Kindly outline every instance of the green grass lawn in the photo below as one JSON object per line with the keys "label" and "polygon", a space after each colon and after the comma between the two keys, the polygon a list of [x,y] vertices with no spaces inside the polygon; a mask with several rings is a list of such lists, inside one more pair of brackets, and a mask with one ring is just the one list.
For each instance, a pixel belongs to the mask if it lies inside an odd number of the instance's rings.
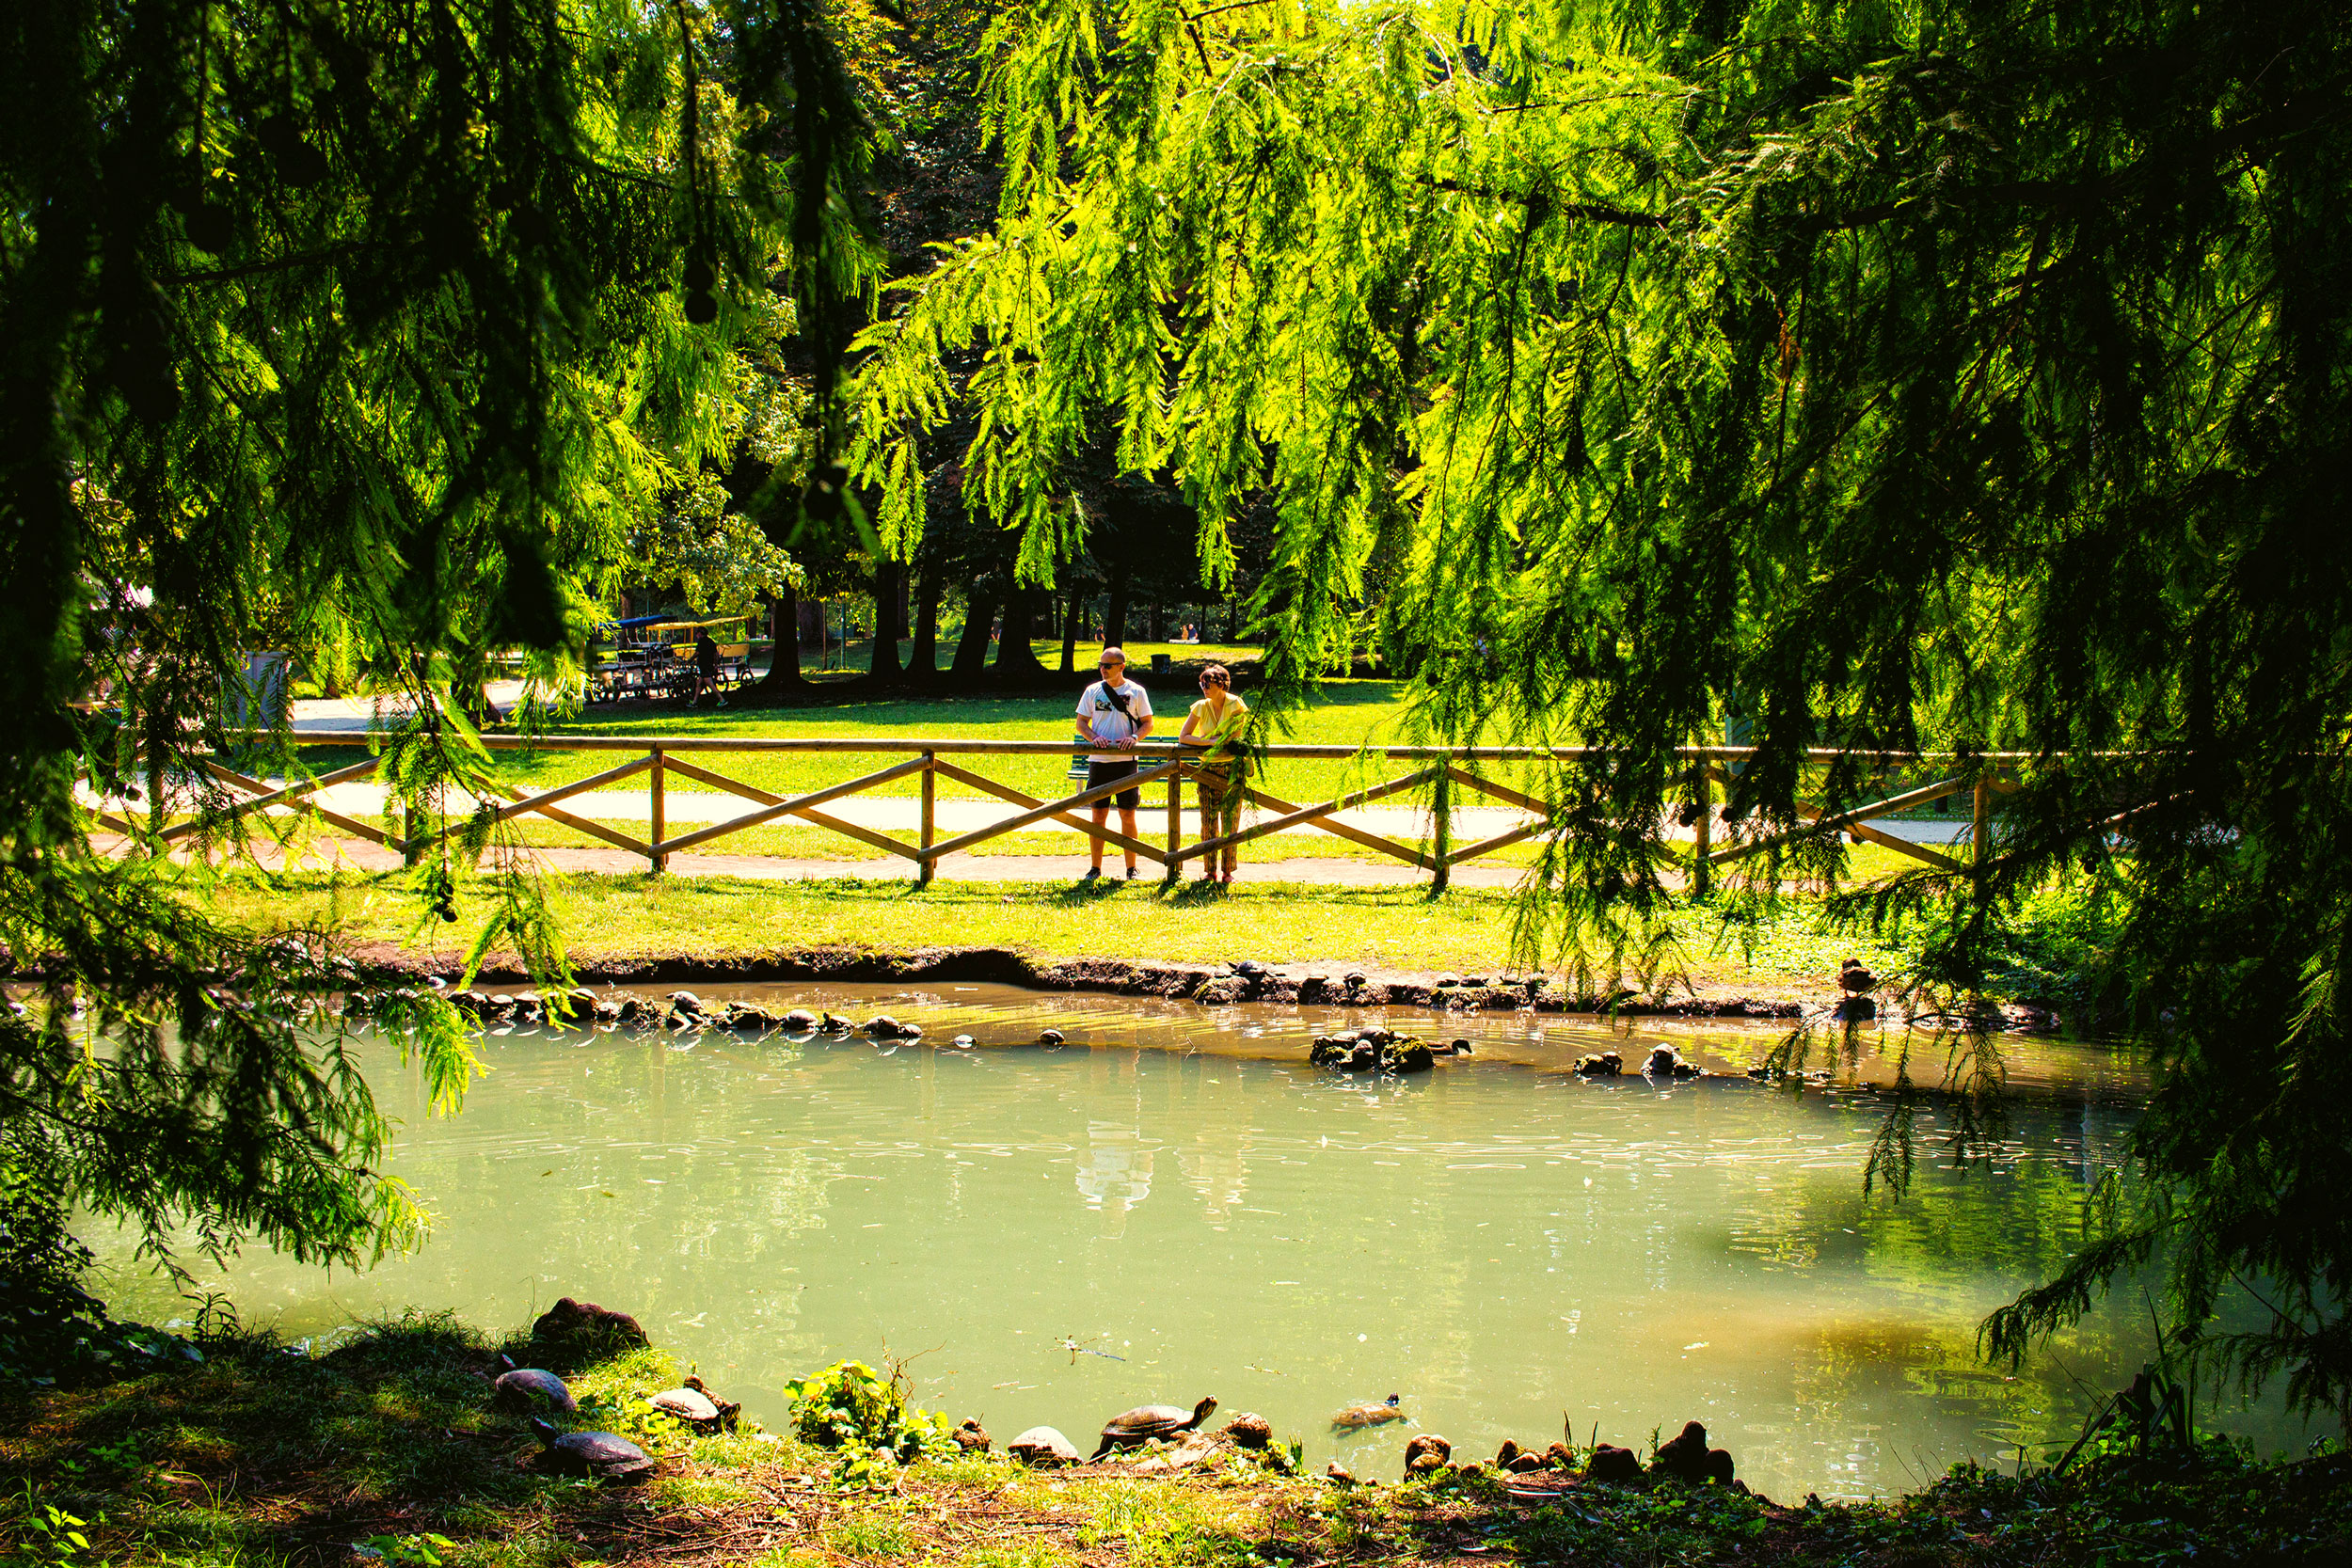
{"label": "green grass lawn", "polygon": [[[726,710],[685,709],[665,704],[600,705],[554,725],[558,736],[889,738],[1064,742],[1072,736],[1080,686],[1074,679],[1067,691],[842,701],[836,705],[761,708],[739,693]],[[1391,681],[1335,681],[1278,739],[1285,743],[1349,746],[1397,738],[1404,706]],[[904,753],[744,753],[694,758],[698,764],[756,788],[788,796],[838,784],[905,760]],[[1391,776],[1382,763],[1277,760],[1262,780],[1262,787],[1284,798],[1308,802]],[[547,751],[498,752],[498,775],[513,784],[543,789],[583,778],[628,760],[627,752]],[[1066,756],[996,756],[954,759],[961,766],[1042,800],[1069,793]],[[1174,739],[1197,690],[1152,692],[1159,738]],[[305,747],[305,762],[322,771],[364,758],[358,747]],[[908,797],[918,793],[919,781],[908,777],[875,787],[872,794]],[[974,797],[981,792],[943,778],[938,790],[946,797]],[[666,787],[691,792],[709,787],[675,778]],[[632,780],[614,787],[643,789],[643,781]]]}
{"label": "green grass lawn", "polygon": [[[1153,655],[1166,653],[1176,665],[1218,663],[1232,668],[1259,661],[1264,650],[1256,644],[1220,642],[1184,643],[1132,640],[1120,644],[1138,674],[1148,677]],[[874,642],[859,638],[827,650],[821,657],[811,649],[802,654],[802,670],[812,677],[830,673],[864,673],[870,671]],[[1031,650],[1038,662],[1049,671],[1059,670],[1062,644],[1058,639],[1032,639]],[[935,654],[935,668],[944,672],[950,664],[961,627],[942,627]],[[1075,647],[1075,663],[1089,680],[1103,644],[1082,638]],[[898,643],[900,669],[912,668],[914,644],[910,639]],[[994,663],[996,644],[991,643],[990,661]]]}
{"label": "green grass lawn", "polygon": [[[1422,887],[1342,888],[1277,881],[1243,882],[1222,896],[1187,882],[1168,890],[1154,879],[1080,886],[1070,880],[1013,883],[937,882],[924,890],[906,879],[783,880],[633,876],[551,876],[546,879],[550,909],[578,957],[723,957],[820,946],[901,952],[940,945],[1003,946],[1050,959],[1087,958],[1223,962],[1248,957],[1275,964],[1351,963],[1418,972],[1500,966],[1512,960],[1516,898],[1505,890],[1455,889],[1434,898]],[[1877,941],[1824,930],[1816,903],[1796,899],[1763,925],[1732,928],[1709,906],[1688,906],[1677,922],[1679,940],[1649,980],[1757,994],[1825,994],[1841,958],[1851,956],[1891,972],[1903,958],[1899,940]],[[352,941],[463,945],[489,909],[482,889],[469,886],[458,900],[459,924],[419,926],[419,907],[399,875],[298,871],[279,876],[242,869],[226,875],[206,895],[212,911],[249,928],[272,930],[311,924],[335,927]],[[1562,955],[1541,955],[1556,972]]]}

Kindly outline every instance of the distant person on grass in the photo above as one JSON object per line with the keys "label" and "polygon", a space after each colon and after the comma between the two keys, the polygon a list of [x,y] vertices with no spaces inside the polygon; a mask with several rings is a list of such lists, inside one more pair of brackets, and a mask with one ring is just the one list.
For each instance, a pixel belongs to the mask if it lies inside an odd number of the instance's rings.
{"label": "distant person on grass", "polygon": [[[1152,733],[1152,716],[1147,693],[1139,685],[1126,680],[1123,650],[1108,646],[1099,657],[1100,679],[1087,688],[1075,708],[1081,740],[1090,740],[1094,748],[1089,758],[1088,787],[1091,789],[1132,776],[1137,771],[1134,753],[1140,739]],[[1131,841],[1137,836],[1136,812],[1140,789],[1132,787],[1092,803],[1092,822],[1097,833],[1105,827],[1109,808],[1114,800],[1120,809],[1122,832]],[[1082,881],[1100,880],[1105,839],[1090,835],[1091,866]],[[1138,875],[1135,850],[1125,849],[1126,879],[1134,880]]]}
{"label": "distant person on grass", "polygon": [[[1203,841],[1238,832],[1245,793],[1246,730],[1250,712],[1242,700],[1230,692],[1231,673],[1221,665],[1210,665],[1199,678],[1202,698],[1193,704],[1178,740],[1204,748],[1195,761]],[[1204,857],[1202,881],[1230,886],[1237,868],[1238,846],[1229,845],[1222,850],[1222,876],[1211,857]]]}
{"label": "distant person on grass", "polygon": [[694,649],[696,678],[694,695],[688,705],[697,705],[706,694],[710,697],[714,707],[723,707],[727,705],[720,690],[720,650],[707,626],[698,627]]}

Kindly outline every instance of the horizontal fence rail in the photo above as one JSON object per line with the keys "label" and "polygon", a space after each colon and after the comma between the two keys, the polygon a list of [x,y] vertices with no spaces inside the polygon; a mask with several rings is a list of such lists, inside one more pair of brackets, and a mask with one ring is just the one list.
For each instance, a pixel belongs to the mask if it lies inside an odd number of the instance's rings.
{"label": "horizontal fence rail", "polygon": [[[1184,785],[1199,782],[1202,747],[1157,741],[1136,747],[1135,774],[1047,801],[946,758],[1084,755],[1091,747],[1064,741],[975,740],[937,737],[537,736],[495,735],[479,737],[491,752],[635,752],[633,758],[537,793],[502,784],[491,813],[501,822],[533,814],[637,856],[661,873],[671,856],[788,818],[914,862],[917,881],[930,883],[940,859],[1044,822],[1083,832],[1179,876],[1183,865],[1291,829],[1309,826],[1424,871],[1442,889],[1451,868],[1548,832],[1553,804],[1471,770],[1479,764],[1576,763],[1623,754],[1610,748],[1579,748],[1273,745],[1252,749],[1252,760],[1386,761],[1424,766],[1320,802],[1303,804],[1274,796],[1245,776],[1238,786],[1248,802],[1273,814],[1228,834],[1184,840]],[[1970,863],[1869,826],[1874,819],[1969,792],[1971,859],[1980,866],[1989,856],[1993,795],[2016,787],[2000,774],[2033,755],[2021,752],[1887,754],[1887,767],[1955,766],[1954,775],[1834,814],[1799,801],[1807,828],[1716,843],[1715,790],[1733,787],[1730,768],[1756,754],[1747,747],[1679,748],[1693,832],[1688,865],[1693,884],[1704,889],[1714,867],[1819,832],[1841,832],[1947,872],[1967,874]],[[381,759],[369,760],[278,786],[210,760],[200,764],[206,777],[242,797],[199,819],[172,823],[156,835],[165,845],[185,839],[206,825],[275,809],[310,813],[341,831],[416,859],[426,847],[465,830],[470,817],[399,835],[331,809],[310,797],[332,785],[372,778]],[[792,752],[905,757],[873,771],[796,796],[781,796],[685,758]],[[920,776],[918,835],[913,842],[842,819],[820,807],[910,776]],[[1334,814],[1426,786],[1430,791],[1431,835],[1417,846],[1338,819]],[[648,774],[648,836],[641,838],[562,808],[563,801]],[[667,781],[673,774],[740,799],[752,808],[734,817],[672,835],[666,829]],[[1166,789],[1166,842],[1153,843],[1079,815],[1125,792],[1156,785]],[[1010,816],[944,840],[937,835],[936,784],[941,777],[1020,809]],[[1450,830],[1456,787],[1519,809],[1534,820],[1469,845],[1453,846]],[[312,748],[366,745],[365,734],[313,732],[246,739]],[[135,825],[100,808],[98,823],[133,838],[143,836]],[[1823,762],[1869,755],[1816,748],[1806,760]]]}

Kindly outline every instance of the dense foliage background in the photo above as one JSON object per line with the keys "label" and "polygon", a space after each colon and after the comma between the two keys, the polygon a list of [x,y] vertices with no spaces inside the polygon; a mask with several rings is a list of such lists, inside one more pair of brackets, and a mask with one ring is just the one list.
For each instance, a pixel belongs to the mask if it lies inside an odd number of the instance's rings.
{"label": "dense foliage background", "polygon": [[[749,453],[788,479],[822,439],[850,296],[867,263],[851,193],[868,135],[849,55],[871,17],[797,5],[638,7],[597,0],[300,0],[61,1],[0,16],[0,943],[38,970],[45,1006],[0,1019],[0,1096],[13,1190],[87,1202],[136,1222],[159,1250],[185,1221],[214,1251],[253,1235],[305,1257],[359,1262],[416,1235],[414,1203],[378,1170],[389,1132],[332,1022],[305,1000],[338,983],[323,932],[259,944],[204,912],[202,861],[94,856],[79,777],[142,798],[149,819],[210,805],[199,764],[227,746],[266,761],[272,743],[230,735],[256,698],[242,651],[298,645],[408,705],[386,744],[389,779],[414,803],[478,765],[472,724],[492,654],[520,648],[550,685],[576,664],[595,597],[680,515],[711,519],[710,475]],[[425,856],[415,876],[423,909],[450,917],[453,880],[488,848],[496,910],[478,940],[516,944],[553,981],[563,954],[522,862],[496,852],[485,825]],[[474,1061],[455,1015],[427,995],[392,1022],[447,1105],[461,1096]],[[764,503],[770,526],[732,554],[778,578],[798,488]],[[796,325],[814,348],[794,386],[775,346]]]}
{"label": "dense foliage background", "polygon": [[[1235,518],[1270,506],[1275,553],[1252,603],[1278,687],[1292,697],[1366,643],[1416,678],[1425,725],[1447,737],[1604,748],[1560,762],[1552,856],[1530,893],[1531,936],[1625,949],[1670,932],[1669,864],[1656,833],[1694,790],[1676,746],[1741,732],[1758,748],[1727,790],[1741,831],[1779,840],[1732,898],[1764,898],[1788,872],[1835,874],[1843,849],[1791,809],[1803,783],[1855,803],[1920,750],[2012,753],[1998,852],[1963,874],[1916,873],[1848,911],[1929,908],[1947,920],[1927,976],[1964,994],[2027,893],[2077,880],[2119,911],[2113,978],[2163,1066],[2134,1179],[2103,1196],[2073,1269],[1992,1323],[1994,1345],[2014,1353],[2125,1264],[2168,1259],[2177,1331],[2252,1377],[2286,1365],[2296,1399],[2341,1405],[2352,1390],[2343,1143],[2326,1124],[2348,1085],[2338,991],[2346,954],[2347,493],[2347,20],[2338,8],[1990,4],[1115,6],[1071,0],[1009,8],[989,40],[988,111],[1007,158],[1000,220],[905,284],[858,380],[862,469],[889,487],[884,532],[912,539],[925,527],[915,442],[953,408],[971,411],[962,499],[1022,526],[1025,562],[1042,574],[1088,524],[1066,471],[1105,432],[1128,472],[1170,476],[1197,514],[1203,573],[1227,572]],[[2250,1338],[2216,1339],[2208,1320],[2234,1293],[2268,1321]]]}
{"label": "dense foliage background", "polygon": [[[986,579],[1014,629],[1073,562],[1189,560],[1222,590],[1243,530],[1263,541],[1249,593],[1278,709],[1360,652],[1409,675],[1431,734],[1560,746],[1550,857],[1529,890],[1529,942],[1616,952],[1674,938],[1677,875],[1657,832],[1700,787],[1675,748],[1734,730],[1757,749],[1724,783],[1738,832],[1773,841],[1722,895],[1736,910],[1842,863],[1838,837],[1799,820],[1797,794],[1853,803],[1929,749],[2010,784],[1994,855],[1857,895],[1850,916],[1924,909],[1943,922],[1922,978],[1965,1001],[2023,899],[2059,884],[2112,920],[2106,982],[2161,1066],[2133,1173],[2093,1205],[2073,1267],[1989,1325],[2011,1354],[2142,1261],[2170,1270],[2174,1340],[2320,1405],[2352,1401],[2344,1020],[2352,615],[2346,594],[2348,39],[2342,7],[2124,3],[1179,4],[1041,0],[942,22],[780,0],[640,8],[590,0],[60,3],[0,18],[0,938],[42,960],[48,1007],[0,1024],[10,1155],[163,1235],[177,1215],[346,1259],[407,1233],[403,1196],[370,1174],[385,1132],[358,1079],[290,1002],[334,980],[323,941],[255,947],[184,898],[192,869],[90,856],[76,772],[164,784],[215,747],[238,650],[300,635],[420,698],[389,770],[413,800],[469,768],[469,707],[492,650],[523,647],[558,681],[592,599],[657,549],[712,596],[780,595],[861,549],[874,571]],[[926,228],[868,188],[890,116],[992,139],[993,223]],[[500,895],[488,929],[560,976],[561,941],[485,831],[417,871],[426,909],[485,846]],[[453,1099],[469,1070],[462,1034],[427,998],[415,1041]],[[975,96],[914,103],[887,56],[908,37]],[[878,297],[878,232],[947,241]],[[873,540],[844,536],[856,479],[872,503]],[[2239,1338],[2210,1327],[2232,1297],[2264,1320]]]}

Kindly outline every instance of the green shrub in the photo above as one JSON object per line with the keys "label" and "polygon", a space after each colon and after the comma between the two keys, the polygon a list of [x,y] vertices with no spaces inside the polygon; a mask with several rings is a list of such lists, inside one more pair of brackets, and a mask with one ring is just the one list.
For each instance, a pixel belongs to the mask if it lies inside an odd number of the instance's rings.
{"label": "green shrub", "polygon": [[813,1377],[786,1385],[797,1433],[805,1441],[858,1458],[883,1449],[903,1465],[927,1456],[946,1458],[956,1452],[951,1423],[944,1414],[917,1410],[908,1402],[909,1385],[901,1372],[885,1376],[861,1361],[842,1361]]}

